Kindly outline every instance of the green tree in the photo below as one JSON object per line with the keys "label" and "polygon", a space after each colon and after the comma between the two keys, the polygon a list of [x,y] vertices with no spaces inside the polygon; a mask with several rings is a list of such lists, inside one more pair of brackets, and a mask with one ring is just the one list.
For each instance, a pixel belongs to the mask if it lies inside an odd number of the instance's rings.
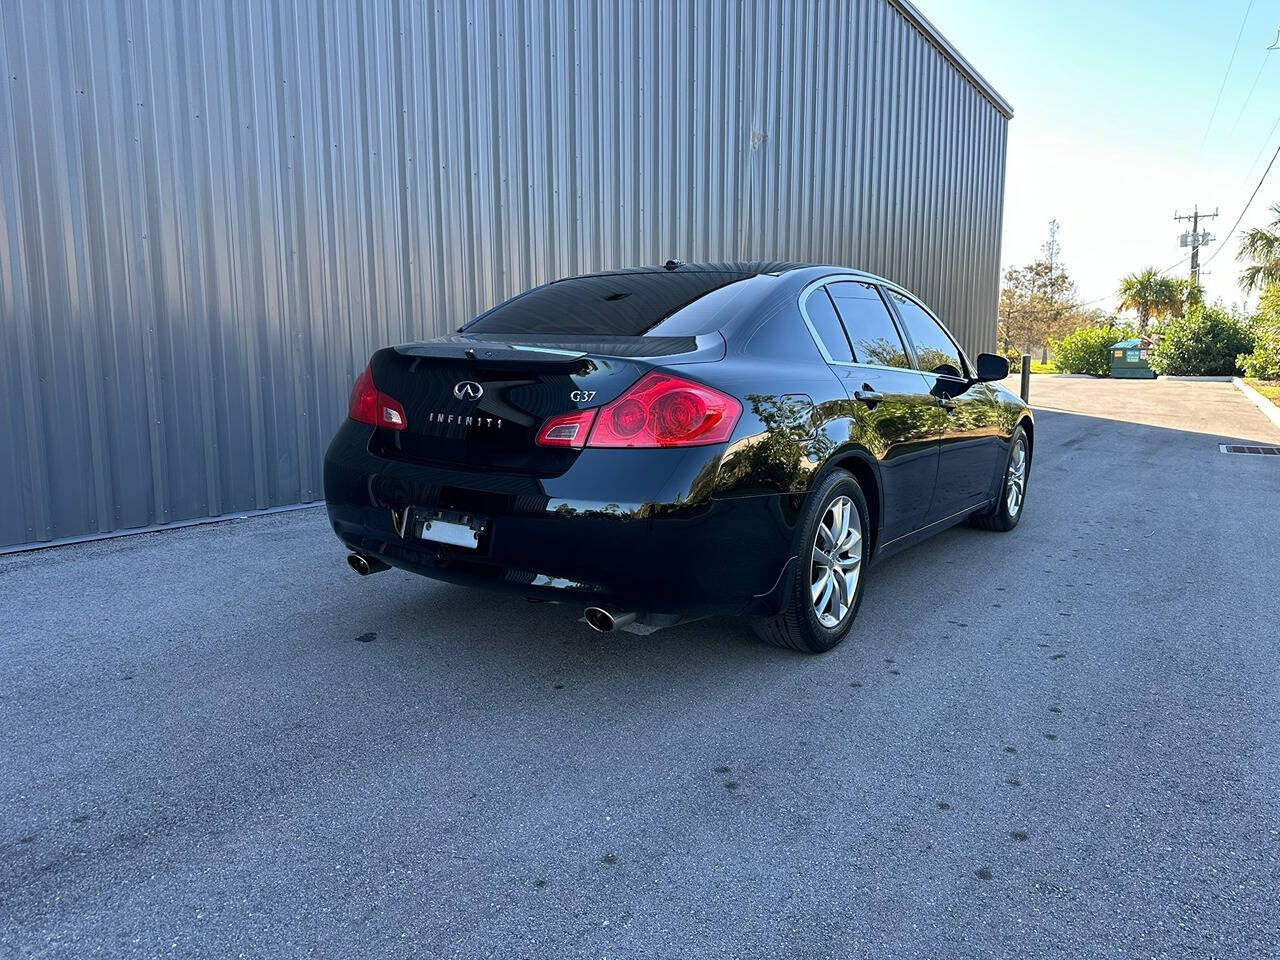
{"label": "green tree", "polygon": [[1016,347],[1029,354],[1034,347],[1041,347],[1043,353],[1050,339],[1061,335],[1072,329],[1078,313],[1075,286],[1060,261],[1061,245],[1057,238],[1059,230],[1058,220],[1049,221],[1048,237],[1042,248],[1042,257],[1023,267],[1010,268],[1006,273],[999,303],[997,336],[1005,355],[1010,355]]}
{"label": "green tree", "polygon": [[1159,321],[1171,315],[1181,315],[1184,307],[1184,289],[1178,280],[1166,277],[1153,267],[1149,267],[1139,273],[1131,274],[1124,278],[1118,292],[1120,310],[1136,310],[1138,317],[1138,332],[1144,332],[1152,320]]}
{"label": "green tree", "polygon": [[1238,252],[1238,259],[1253,261],[1240,276],[1240,284],[1246,293],[1275,284],[1280,284],[1280,201],[1269,207],[1274,217],[1268,228],[1251,228],[1244,233]]}
{"label": "green tree", "polygon": [[1028,353],[1067,331],[1074,315],[1075,288],[1066,271],[1052,261],[1041,259],[1022,267],[1010,268],[1006,273],[999,304],[998,337],[1005,350],[1017,347]]}

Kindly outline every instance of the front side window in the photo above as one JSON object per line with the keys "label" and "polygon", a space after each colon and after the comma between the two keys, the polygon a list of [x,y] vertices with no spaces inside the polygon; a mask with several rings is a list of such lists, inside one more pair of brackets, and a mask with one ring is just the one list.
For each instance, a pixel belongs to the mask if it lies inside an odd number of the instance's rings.
{"label": "front side window", "polygon": [[896,291],[888,290],[889,296],[893,299],[909,336],[915,347],[920,369],[927,372],[964,379],[966,368],[958,347],[938,322],[915,301]]}
{"label": "front side window", "polygon": [[833,362],[852,362],[853,356],[840,320],[827,293],[821,288],[809,295],[805,302],[805,312],[816,334]]}
{"label": "front side window", "polygon": [[856,362],[893,367],[910,368],[910,363],[901,338],[886,305],[873,285],[855,281],[842,281],[828,284],[827,288],[848,335]]}

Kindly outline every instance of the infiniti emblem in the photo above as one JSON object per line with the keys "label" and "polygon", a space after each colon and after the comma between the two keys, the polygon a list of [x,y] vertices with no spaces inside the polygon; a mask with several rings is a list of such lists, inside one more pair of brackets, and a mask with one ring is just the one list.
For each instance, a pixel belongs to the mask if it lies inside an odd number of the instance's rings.
{"label": "infiniti emblem", "polygon": [[483,393],[483,388],[479,383],[472,381],[460,381],[455,386],[453,390],[455,397],[461,400],[479,400]]}

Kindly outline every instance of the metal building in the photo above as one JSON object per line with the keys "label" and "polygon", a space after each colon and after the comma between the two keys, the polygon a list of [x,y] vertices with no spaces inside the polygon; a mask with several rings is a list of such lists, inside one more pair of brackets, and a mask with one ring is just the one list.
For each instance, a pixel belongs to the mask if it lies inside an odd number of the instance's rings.
{"label": "metal building", "polygon": [[164,0],[8,0],[0,10],[0,549],[292,504],[321,497],[320,459],[354,378],[377,345],[440,334],[501,299],[555,276],[668,259],[814,260],[863,267],[912,287],[936,308],[972,351],[994,346],[1008,105],[906,0],[794,3],[789,0],[612,0],[318,3],[311,0],[175,3]]}

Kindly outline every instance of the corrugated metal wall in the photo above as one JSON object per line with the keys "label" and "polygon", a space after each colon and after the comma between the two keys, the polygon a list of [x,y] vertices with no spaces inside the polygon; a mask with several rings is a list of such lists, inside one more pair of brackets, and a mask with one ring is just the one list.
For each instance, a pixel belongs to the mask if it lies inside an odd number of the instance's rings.
{"label": "corrugated metal wall", "polygon": [[957,69],[957,59],[900,0],[833,2],[361,2],[166,2],[6,0],[0,11],[0,547],[314,500],[322,496],[320,460],[354,377],[377,345],[441,333],[505,297],[556,276],[667,259],[802,259],[858,265],[904,283],[935,305],[972,350],[994,344],[1007,120],[1002,103]]}

